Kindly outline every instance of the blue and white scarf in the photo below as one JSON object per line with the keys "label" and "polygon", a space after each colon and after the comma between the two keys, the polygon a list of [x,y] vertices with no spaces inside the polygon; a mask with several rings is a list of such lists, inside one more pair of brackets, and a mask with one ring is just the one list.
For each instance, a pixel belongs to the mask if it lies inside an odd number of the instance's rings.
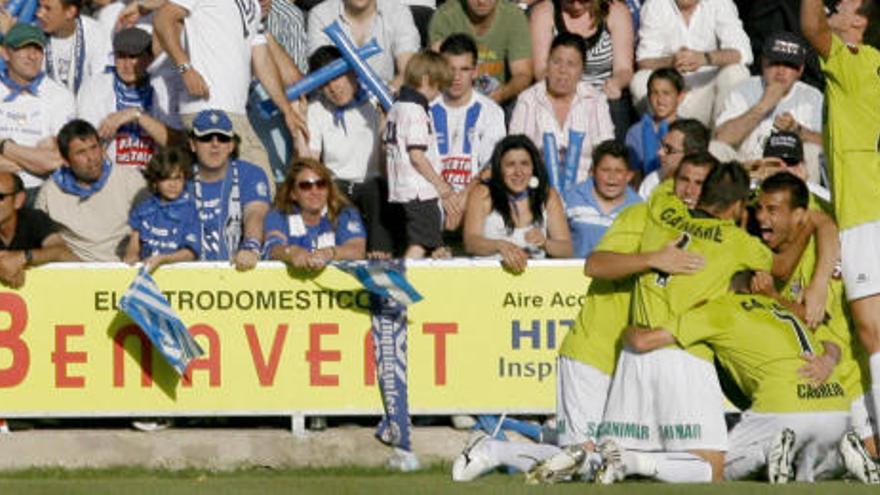
{"label": "blue and white scarf", "polygon": [[52,175],[52,179],[63,192],[79,197],[81,200],[85,200],[101,190],[108,180],[111,170],[111,166],[109,161],[105,160],[102,165],[102,172],[100,177],[94,182],[86,186],[81,185],[69,166],[63,166],[57,169]]}
{"label": "blue and white scarf", "polygon": [[10,92],[3,100],[3,102],[11,102],[24,92],[27,92],[35,96],[38,96],[38,89],[46,74],[45,72],[41,72],[30,82],[22,85],[22,84],[17,83],[9,76],[8,67],[1,71],[0,72],[0,81],[9,88]]}
{"label": "blue and white scarf", "polygon": [[[85,59],[85,50],[84,31],[81,18],[78,15],[76,22],[74,47],[73,74],[73,82],[74,80],[73,91],[75,95],[78,92],[83,78]],[[56,74],[56,70],[52,53],[52,44],[51,41],[45,46],[45,55],[46,71],[50,78],[57,80],[59,74]]]}

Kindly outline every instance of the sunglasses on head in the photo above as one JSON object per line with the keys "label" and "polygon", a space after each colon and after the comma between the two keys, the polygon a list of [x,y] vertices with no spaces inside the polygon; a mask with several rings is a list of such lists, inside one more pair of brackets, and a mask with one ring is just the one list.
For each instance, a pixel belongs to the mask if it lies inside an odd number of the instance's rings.
{"label": "sunglasses on head", "polygon": [[197,136],[196,140],[203,143],[208,143],[212,141],[216,138],[218,142],[223,143],[228,143],[232,141],[232,137],[224,134],[216,133],[212,133],[201,136]]}
{"label": "sunglasses on head", "polygon": [[302,191],[309,191],[315,188],[322,190],[327,188],[328,182],[324,179],[317,179],[315,180],[301,181],[297,182],[297,188]]}

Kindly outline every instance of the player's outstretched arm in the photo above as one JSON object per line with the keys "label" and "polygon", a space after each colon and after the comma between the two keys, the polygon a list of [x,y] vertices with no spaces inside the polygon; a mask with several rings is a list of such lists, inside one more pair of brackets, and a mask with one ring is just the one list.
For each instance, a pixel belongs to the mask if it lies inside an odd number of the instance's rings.
{"label": "player's outstretched arm", "polygon": [[820,57],[826,59],[830,53],[832,32],[825,16],[824,7],[822,0],[801,0],[800,19],[801,29],[803,35],[814,48]]}
{"label": "player's outstretched arm", "polygon": [[609,251],[595,251],[587,258],[584,269],[586,275],[592,278],[608,279],[613,280],[650,270],[657,270],[671,274],[682,274],[693,273],[701,269],[706,262],[701,255],[687,251],[676,246],[679,241],[673,241],[663,248],[657,251],[641,253],[620,253]]}
{"label": "player's outstretched arm", "polygon": [[804,302],[806,309],[806,316],[805,321],[810,328],[815,328],[824,320],[828,294],[828,287],[840,257],[839,231],[833,219],[823,212],[810,210],[808,220],[815,225],[817,250],[816,266],[810,282],[804,293]]}
{"label": "player's outstretched arm", "polygon": [[676,343],[675,337],[669,332],[661,328],[655,329],[651,329],[643,327],[631,326],[624,331],[624,341],[627,347],[631,350],[638,353],[644,353]]}

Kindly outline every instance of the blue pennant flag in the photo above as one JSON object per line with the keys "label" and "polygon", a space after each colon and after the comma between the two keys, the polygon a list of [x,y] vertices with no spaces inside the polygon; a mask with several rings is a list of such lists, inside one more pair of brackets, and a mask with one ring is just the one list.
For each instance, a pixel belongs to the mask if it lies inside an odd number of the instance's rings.
{"label": "blue pennant flag", "polygon": [[381,297],[389,298],[405,306],[418,302],[423,298],[405,278],[405,263],[401,260],[370,260],[368,261],[348,261],[334,262],[333,265],[357,278],[366,290]]}
{"label": "blue pennant flag", "polygon": [[205,353],[195,341],[183,323],[175,313],[168,301],[148,272],[142,267],[133,282],[123,295],[119,303],[119,308],[129,316],[143,331],[172,368],[182,376],[191,361]]}

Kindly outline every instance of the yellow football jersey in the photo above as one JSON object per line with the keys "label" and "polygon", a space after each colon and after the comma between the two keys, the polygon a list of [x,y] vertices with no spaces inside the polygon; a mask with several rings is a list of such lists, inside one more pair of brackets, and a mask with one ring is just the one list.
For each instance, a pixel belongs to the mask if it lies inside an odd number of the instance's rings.
{"label": "yellow football jersey", "polygon": [[[614,372],[617,354],[620,348],[620,336],[628,321],[633,277],[619,280],[609,280],[593,279],[590,284],[586,299],[573,326],[566,335],[560,347],[560,355],[582,362],[610,375]],[[647,208],[645,203],[638,203],[623,210],[614,221],[595,248],[596,251],[611,251],[621,253],[638,253],[641,237],[647,217]]]}
{"label": "yellow football jersey", "polygon": [[[732,275],[738,271],[747,269],[769,271],[772,265],[772,253],[762,243],[729,220],[721,220],[711,217],[701,217],[691,212],[673,193],[651,195],[648,205],[649,214],[641,242],[640,251],[652,251],[660,249],[677,239],[683,248],[703,255],[706,262],[702,269],[693,274],[672,276],[654,271],[641,274],[637,280],[633,296],[631,312],[634,324],[650,328],[675,317],[699,303],[722,295],[726,292]],[[711,353],[704,345],[687,351],[705,359],[711,359]]]}
{"label": "yellow football jersey", "polygon": [[833,34],[829,57],[821,63],[827,81],[825,94],[827,119],[825,127],[825,150],[829,159],[832,182],[832,196],[837,220],[841,231],[863,223],[880,220],[880,155],[880,51],[868,45],[849,46]]}
{"label": "yellow football jersey", "polygon": [[699,343],[710,344],[716,356],[742,390],[752,401],[751,411],[773,413],[824,411],[847,411],[854,396],[847,390],[837,369],[824,384],[814,385],[800,379],[797,371],[806,363],[800,358],[803,353],[822,354],[822,347],[818,338],[812,334],[798,318],[770,298],[760,295],[733,294],[729,292],[661,326],[673,334],[680,344],[687,346]]}

